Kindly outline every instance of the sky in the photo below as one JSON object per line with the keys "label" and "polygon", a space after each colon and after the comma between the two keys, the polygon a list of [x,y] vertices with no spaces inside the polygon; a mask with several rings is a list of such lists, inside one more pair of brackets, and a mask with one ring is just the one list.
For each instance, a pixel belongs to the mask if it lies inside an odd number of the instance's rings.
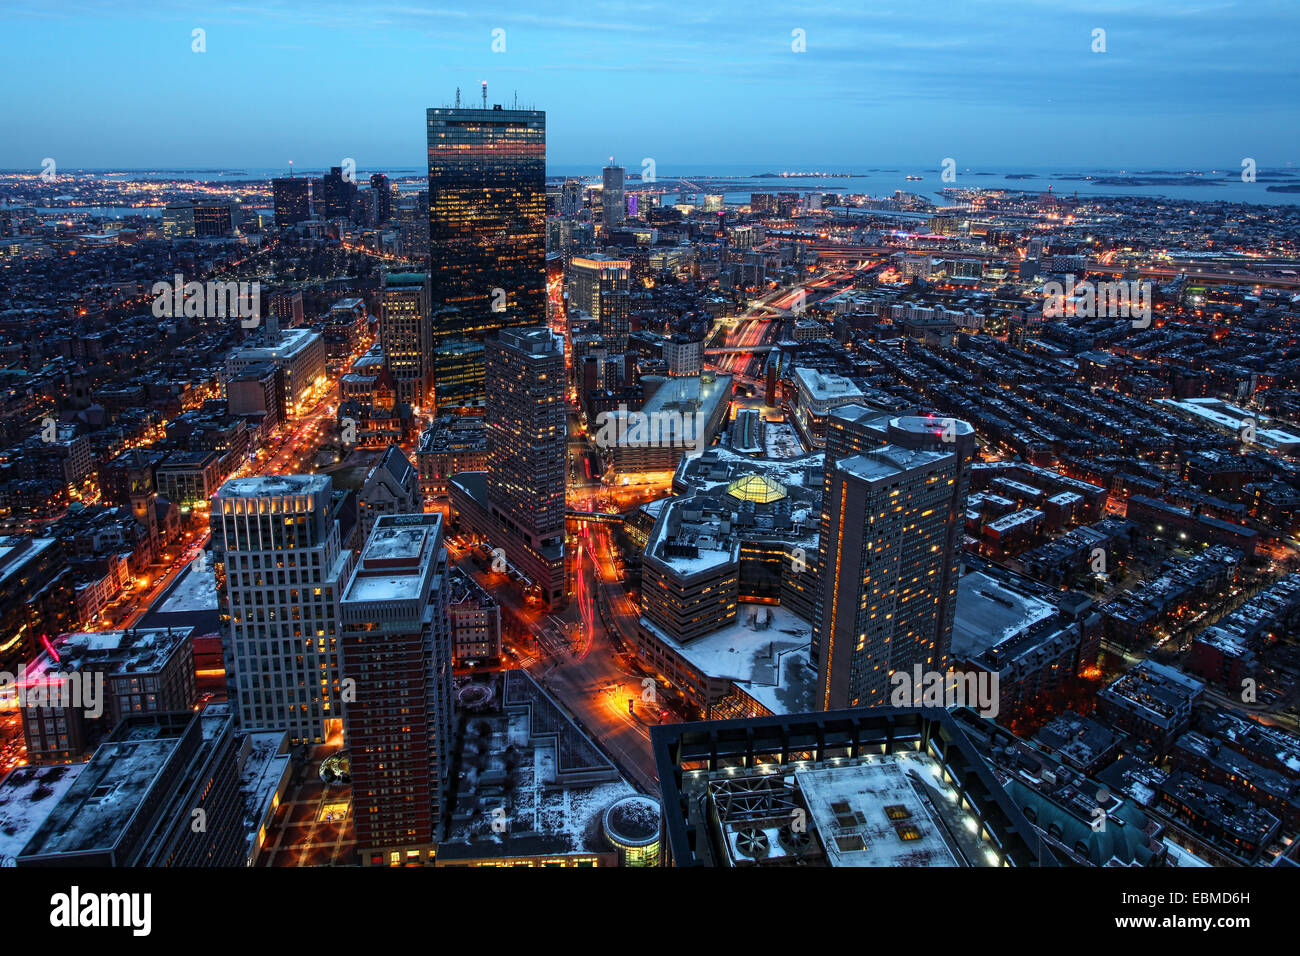
{"label": "sky", "polygon": [[[38,169],[46,156],[63,168],[172,168],[325,167],[353,157],[359,170],[420,166],[424,161],[424,109],[451,104],[459,85],[464,103],[479,102],[481,80],[489,83],[489,103],[529,105],[547,111],[549,164],[600,167],[612,156],[630,169],[653,157],[660,170],[739,164],[749,170],[825,170],[908,162],[934,167],[950,156],[962,167],[997,169],[1057,165],[1134,169],[1236,168],[1248,156],[1264,167],[1300,160],[1300,4],[1294,0],[1113,2],[1109,0],[838,0],[809,4],[740,0],[665,2],[499,0],[453,3],[266,0],[250,3],[47,0],[0,0],[0,56],[6,79],[0,114],[0,168]],[[206,52],[195,52],[194,30],[201,30]]]}

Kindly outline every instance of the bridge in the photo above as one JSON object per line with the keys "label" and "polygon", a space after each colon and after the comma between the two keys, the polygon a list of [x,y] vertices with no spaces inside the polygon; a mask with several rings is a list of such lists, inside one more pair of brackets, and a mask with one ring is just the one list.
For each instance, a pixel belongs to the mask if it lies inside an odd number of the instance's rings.
{"label": "bridge", "polygon": [[568,510],[566,514],[566,521],[593,523],[615,525],[620,525],[624,523],[624,516],[620,513],[588,512]]}
{"label": "bridge", "polygon": [[1099,262],[1090,262],[1087,266],[1087,272],[1121,276],[1131,273],[1153,278],[1174,278],[1182,275],[1189,283],[1218,283],[1262,286],[1293,289],[1300,288],[1300,276],[1269,276],[1248,272],[1244,270],[1234,271],[1211,270],[1206,268],[1180,264],[1170,267],[1139,266],[1135,267],[1127,266],[1119,267]]}

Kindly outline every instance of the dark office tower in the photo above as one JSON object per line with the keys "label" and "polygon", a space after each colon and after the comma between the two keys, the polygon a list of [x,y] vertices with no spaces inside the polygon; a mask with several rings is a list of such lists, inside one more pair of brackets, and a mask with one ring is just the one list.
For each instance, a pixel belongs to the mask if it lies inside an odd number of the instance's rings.
{"label": "dark office tower", "polygon": [[351,764],[353,816],[361,865],[400,865],[433,862],[452,735],[452,656],[447,606],[448,570],[441,514],[382,515],[375,524],[340,603],[343,632],[339,662],[344,683],[344,723]]}
{"label": "dark office tower", "polygon": [[427,111],[429,250],[432,302],[435,307],[452,306],[458,311],[444,313],[434,332],[435,349],[452,340],[482,341],[498,329],[536,326],[546,321],[545,214],[545,113],[531,110],[505,110],[498,106],[491,109],[432,108]]}
{"label": "dark office tower", "polygon": [[625,218],[625,194],[624,189],[625,171],[624,167],[611,165],[603,168],[602,215],[604,226],[607,231],[621,227]]}
{"label": "dark office tower", "polygon": [[392,218],[392,198],[390,182],[388,177],[381,173],[375,173],[370,178],[370,182],[372,197],[371,205],[372,215],[372,225],[379,226],[385,224]]}
{"label": "dark office tower", "polygon": [[278,227],[287,227],[310,218],[309,180],[305,178],[281,177],[272,180],[275,222]]}
{"label": "dark office tower", "polygon": [[[471,408],[481,409],[484,401],[485,352],[483,343],[464,339],[448,339],[434,351],[433,361],[435,386],[435,402],[438,414],[457,414]],[[434,318],[435,324],[439,316],[436,312]]]}
{"label": "dark office tower", "polygon": [[221,237],[228,236],[234,231],[238,220],[236,211],[239,205],[228,203],[206,203],[193,205],[194,235],[198,237]]}
{"label": "dark office tower", "polygon": [[423,407],[429,391],[433,364],[433,341],[430,311],[429,279],[427,273],[395,272],[383,275],[381,294],[380,340],[386,366],[396,385],[398,400],[416,408]]}
{"label": "dark office tower", "polygon": [[509,559],[541,586],[547,601],[557,601],[563,595],[563,541],[565,530],[565,473],[566,425],[564,399],[565,365],[563,340],[543,327],[524,330],[504,330],[486,344],[487,497],[491,515],[506,532],[501,543]]}
{"label": "dark office tower", "polygon": [[327,219],[347,219],[351,217],[357,191],[356,183],[344,178],[342,167],[336,166],[316,182],[318,194],[315,198],[315,210],[317,215]]}
{"label": "dark office tower", "polygon": [[825,464],[830,474],[828,499],[823,502],[823,512],[830,530],[823,553],[821,610],[817,624],[820,648],[818,704],[825,710],[889,704],[892,672],[909,672],[919,663],[923,671],[943,671],[951,638],[951,617],[945,618],[944,586],[953,563],[950,507],[959,471],[958,454],[888,446]]}
{"label": "dark office tower", "polygon": [[598,324],[603,344],[611,354],[621,354],[626,351],[630,325],[630,296],[629,281],[631,261],[602,255],[594,255],[589,257],[575,257],[570,264],[570,305],[588,313]]}

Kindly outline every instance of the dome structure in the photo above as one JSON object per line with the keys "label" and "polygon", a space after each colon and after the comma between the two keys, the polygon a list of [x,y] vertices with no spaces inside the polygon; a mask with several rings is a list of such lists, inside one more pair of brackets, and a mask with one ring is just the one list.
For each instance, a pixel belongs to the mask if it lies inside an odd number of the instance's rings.
{"label": "dome structure", "polygon": [[752,501],[758,503],[769,503],[786,497],[787,493],[786,488],[781,484],[770,478],[755,474],[749,474],[732,481],[727,490],[728,494],[742,501]]}

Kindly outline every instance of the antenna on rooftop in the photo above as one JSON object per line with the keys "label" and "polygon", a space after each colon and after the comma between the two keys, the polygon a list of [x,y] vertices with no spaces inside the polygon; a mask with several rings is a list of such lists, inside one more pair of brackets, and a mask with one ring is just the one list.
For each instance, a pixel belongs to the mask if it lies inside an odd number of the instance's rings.
{"label": "antenna on rooftop", "polygon": [[458,109],[460,108],[460,94],[461,92],[459,87],[456,88],[455,104],[455,108]]}
{"label": "antenna on rooftop", "polygon": [[481,85],[482,93],[482,107],[485,111],[487,108],[487,81],[483,80]]}
{"label": "antenna on rooftop", "polygon": [[513,100],[512,109],[517,110],[518,108],[518,102],[517,89],[513,95]]}

